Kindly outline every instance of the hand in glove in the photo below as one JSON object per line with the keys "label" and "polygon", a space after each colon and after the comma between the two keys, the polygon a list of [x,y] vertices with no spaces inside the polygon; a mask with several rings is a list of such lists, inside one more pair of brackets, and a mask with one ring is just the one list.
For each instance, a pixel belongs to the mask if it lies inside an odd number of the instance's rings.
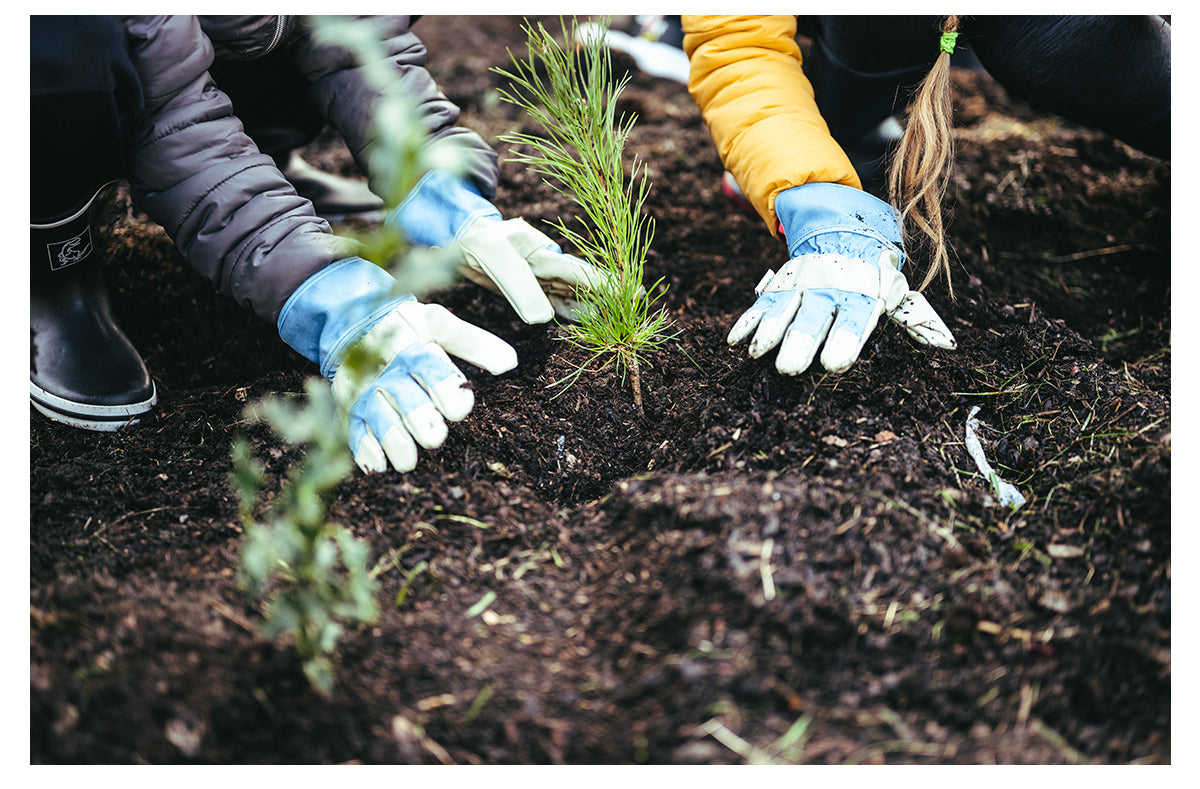
{"label": "hand in glove", "polygon": [[[517,365],[516,351],[503,340],[456,317],[439,305],[421,304],[412,295],[392,295],[393,278],[386,271],[361,258],[347,258],[322,269],[305,281],[286,302],[277,321],[281,338],[308,359],[320,365],[322,375],[331,381],[335,401],[348,422],[350,447],[357,465],[365,472],[386,471],[389,461],[399,472],[414,469],[419,446],[432,449],[442,444],[447,434],[446,421],[461,421],[473,410],[474,398],[469,381],[448,357],[452,355],[499,375]],[[364,370],[341,364],[352,347],[367,352],[363,358],[371,361]]]}
{"label": "hand in glove", "polygon": [[558,244],[520,218],[502,221],[500,212],[469,183],[434,169],[427,173],[401,204],[391,212],[385,222],[399,227],[411,242],[428,247],[445,247],[457,242],[465,256],[459,268],[465,277],[504,296],[526,323],[547,323],[556,313],[563,319],[574,320],[579,305],[574,296],[579,289],[592,287],[607,275],[587,262],[562,252]]}
{"label": "hand in glove", "polygon": [[726,340],[733,346],[751,337],[749,354],[756,359],[777,346],[776,368],[783,374],[796,375],[809,368],[820,350],[820,363],[829,372],[843,372],[855,362],[881,315],[886,315],[922,344],[949,349],[957,347],[953,335],[922,294],[911,290],[900,269],[904,261],[901,232],[893,207],[863,191],[843,185],[822,183],[804,185],[783,191],[776,197],[775,208],[789,246],[790,259],[777,274],[769,271],[756,290],[760,297],[734,324]]}

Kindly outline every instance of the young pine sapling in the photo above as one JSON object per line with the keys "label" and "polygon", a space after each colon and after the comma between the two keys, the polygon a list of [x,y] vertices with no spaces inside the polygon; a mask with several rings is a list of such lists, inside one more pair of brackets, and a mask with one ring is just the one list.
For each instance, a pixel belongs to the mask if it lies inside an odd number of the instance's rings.
{"label": "young pine sapling", "polygon": [[644,168],[636,157],[627,183],[623,163],[623,151],[636,119],[634,115],[616,120],[616,100],[628,81],[628,76],[614,83],[610,57],[602,38],[608,22],[601,22],[597,35],[581,36],[574,18],[569,27],[562,23],[565,45],[561,47],[542,25],[523,24],[528,46],[528,61],[510,54],[513,70],[493,69],[512,83],[499,91],[503,100],[524,109],[544,133],[513,132],[500,138],[515,145],[513,157],[542,175],[551,188],[573,199],[585,213],[584,232],[576,231],[559,217],[554,226],[584,258],[609,276],[576,295],[581,304],[577,323],[566,326],[566,340],[589,353],[588,360],[562,382],[573,383],[592,361],[605,357],[615,360],[619,371],[629,373],[635,404],[640,414],[643,410],[640,369],[649,353],[669,341],[670,319],[662,309],[652,313],[653,304],[662,296],[661,279],[646,290],[643,281],[645,261],[653,235],[653,220],[642,211],[650,187]]}

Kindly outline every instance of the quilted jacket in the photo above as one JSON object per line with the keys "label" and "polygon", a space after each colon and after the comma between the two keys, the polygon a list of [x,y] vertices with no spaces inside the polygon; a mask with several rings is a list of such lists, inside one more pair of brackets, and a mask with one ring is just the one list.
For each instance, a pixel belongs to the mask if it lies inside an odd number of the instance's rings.
{"label": "quilted jacket", "polygon": [[811,84],[802,69],[795,16],[686,16],[682,17],[685,50],[691,60],[689,90],[701,110],[723,162],[774,235],[779,225],[773,204],[781,191],[810,182],[836,183],[861,188],[861,182],[848,158],[833,138],[818,109]]}
{"label": "quilted jacket", "polygon": [[[316,216],[310,203],[297,195],[272,160],[245,134],[228,98],[208,73],[215,60],[256,58],[275,51],[284,52],[310,83],[309,98],[345,139],[348,147],[364,170],[371,147],[371,113],[378,94],[365,80],[352,52],[317,41],[306,18],[267,16],[122,16],[133,61],[143,85],[145,112],[133,131],[129,153],[131,186],[136,203],[169,234],[188,262],[225,294],[274,324],[285,300],[311,274],[353,251],[348,242],[333,235],[327,222]],[[469,174],[485,196],[493,196],[497,185],[497,156],[476,133],[456,125],[460,111],[440,91],[425,67],[426,48],[410,30],[410,16],[372,17],[380,27],[385,57],[394,66],[399,88],[416,101],[431,139],[451,139],[467,152]]]}

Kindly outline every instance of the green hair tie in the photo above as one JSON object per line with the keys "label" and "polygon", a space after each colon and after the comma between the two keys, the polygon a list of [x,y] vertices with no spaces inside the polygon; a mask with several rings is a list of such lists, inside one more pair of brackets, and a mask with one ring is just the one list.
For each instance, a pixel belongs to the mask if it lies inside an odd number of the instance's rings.
{"label": "green hair tie", "polygon": [[956,44],[956,40],[958,36],[958,32],[946,32],[941,34],[940,43],[940,50],[949,54],[953,54]]}

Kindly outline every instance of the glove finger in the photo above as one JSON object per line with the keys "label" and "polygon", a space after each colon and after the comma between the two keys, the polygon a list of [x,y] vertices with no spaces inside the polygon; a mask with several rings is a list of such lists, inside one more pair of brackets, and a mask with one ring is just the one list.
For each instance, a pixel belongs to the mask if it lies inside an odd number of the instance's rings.
{"label": "glove finger", "polygon": [[393,421],[384,437],[382,444],[376,438],[370,427],[364,419],[357,416],[351,418],[349,428],[349,444],[352,450],[355,463],[365,473],[379,473],[387,470],[389,460],[398,471],[405,472],[414,469],[417,461],[417,450],[414,441],[403,426]]}
{"label": "glove finger", "polygon": [[[572,295],[579,290],[591,290],[607,283],[611,286],[615,285],[615,276],[577,257],[556,251],[550,247],[533,251],[525,256],[529,263],[531,271],[541,284],[542,289],[548,294]],[[518,247],[518,254],[522,253]]]}
{"label": "glove finger", "polygon": [[759,322],[749,348],[750,357],[758,358],[779,345],[801,306],[803,298],[801,291],[785,290],[765,293],[759,299],[768,301],[769,306]]}
{"label": "glove finger", "polygon": [[774,304],[782,298],[782,293],[762,293],[748,310],[742,314],[732,327],[727,337],[727,343],[732,346],[743,342],[753,334]]}
{"label": "glove finger", "polygon": [[929,303],[922,293],[910,290],[898,307],[889,314],[889,318],[904,328],[910,336],[922,344],[945,349],[956,349],[957,345],[951,331]]}
{"label": "glove finger", "polygon": [[767,311],[768,304],[760,298],[745,312],[740,316],[731,329],[727,337],[727,344],[736,345],[744,341],[752,334]]}
{"label": "glove finger", "polygon": [[560,295],[548,290],[546,294],[557,316],[561,319],[573,322],[579,322],[583,311],[587,307],[572,295]]}
{"label": "glove finger", "polygon": [[400,429],[392,429],[383,439],[382,446],[387,458],[395,469],[400,472],[412,471],[416,466],[418,458],[418,452],[416,443],[406,430]]}
{"label": "glove finger", "polygon": [[518,361],[515,349],[505,341],[491,333],[459,318],[440,305],[424,305],[424,315],[430,338],[449,354],[488,371],[495,376],[511,370],[517,366]]}
{"label": "glove finger", "polygon": [[820,359],[823,367],[830,372],[839,373],[848,369],[858,358],[870,334],[875,328],[884,306],[881,300],[854,293],[839,293],[837,298],[840,303],[838,312],[823,347]]}
{"label": "glove finger", "polygon": [[423,447],[430,448],[441,446],[447,434],[447,427],[436,406],[423,388],[402,366],[394,365],[387,368],[353,405],[350,412],[352,420],[356,418],[364,422],[374,437],[383,436],[381,443],[386,452],[392,431],[404,431]]}
{"label": "glove finger", "polygon": [[385,436],[382,444],[367,430],[354,453],[354,459],[359,468],[365,473],[380,473],[386,471],[389,463],[398,471],[405,472],[413,470],[416,465],[418,456],[415,442],[403,428],[392,428]]}
{"label": "glove finger", "polygon": [[776,359],[776,367],[779,372],[790,375],[797,375],[808,369],[825,339],[833,322],[837,306],[831,293],[819,290],[804,291],[800,306],[786,332]]}
{"label": "glove finger", "polygon": [[401,414],[409,431],[421,445],[430,448],[441,445],[446,435],[445,420],[460,421],[473,409],[474,396],[468,380],[437,345],[427,344],[418,348],[414,348],[397,358],[380,379],[378,383],[395,401],[396,410]]}
{"label": "glove finger", "polygon": [[[529,256],[530,265],[552,307],[560,319],[578,323],[588,306],[582,299],[603,289],[615,293],[619,283],[614,275],[572,256],[546,249],[535,252]],[[639,288],[639,295],[644,296],[645,288]]]}
{"label": "glove finger", "polygon": [[743,314],[730,330],[727,340],[728,345],[735,345],[745,340],[756,329],[776,295],[763,300],[763,296],[766,291],[780,290],[780,288],[769,288],[770,284],[775,281],[777,275],[774,270],[768,270],[755,288],[756,300],[752,306]]}
{"label": "glove finger", "polygon": [[378,473],[387,470],[387,459],[382,447],[361,419],[353,419],[349,427],[349,442],[356,465],[365,473]]}
{"label": "glove finger", "polygon": [[488,278],[511,305],[524,322],[531,324],[549,322],[555,313],[525,258],[521,257],[508,241],[506,223],[490,223],[471,230],[460,239],[459,243],[464,253],[465,264],[469,270],[463,273],[471,278],[471,272],[481,273]]}

